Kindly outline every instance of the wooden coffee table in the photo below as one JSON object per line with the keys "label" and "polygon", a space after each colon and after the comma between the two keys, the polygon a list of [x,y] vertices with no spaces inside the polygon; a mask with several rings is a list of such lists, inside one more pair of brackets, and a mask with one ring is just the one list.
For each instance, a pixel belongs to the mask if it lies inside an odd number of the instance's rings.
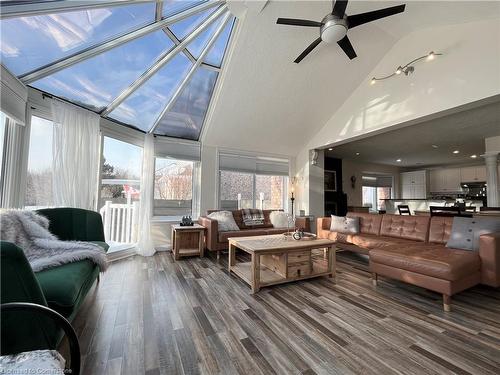
{"label": "wooden coffee table", "polygon": [[[229,238],[229,271],[235,274],[251,286],[252,293],[257,293],[261,287],[322,276],[335,277],[336,261],[335,254],[336,248],[333,241],[326,239],[300,240],[297,241],[280,234],[263,236]],[[236,248],[251,254],[251,262],[237,262],[235,258]],[[328,252],[328,257],[323,256],[325,248]]]}

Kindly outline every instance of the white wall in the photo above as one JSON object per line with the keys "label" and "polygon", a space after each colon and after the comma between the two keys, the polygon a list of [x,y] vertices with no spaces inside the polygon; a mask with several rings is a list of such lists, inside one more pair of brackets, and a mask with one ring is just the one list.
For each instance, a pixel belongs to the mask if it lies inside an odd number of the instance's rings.
{"label": "white wall", "polygon": [[[413,32],[399,40],[320,130],[307,143],[297,154],[297,165],[305,186],[312,177],[304,163],[310,149],[322,147],[410,121],[495,95],[500,94],[500,23],[498,19],[427,28]],[[433,61],[416,63],[414,75],[397,77],[370,85],[370,81],[373,76],[382,76],[394,71],[396,67],[430,51],[444,53]],[[300,198],[300,203],[306,211],[319,203],[310,201],[311,196],[307,194]]]}
{"label": "white wall", "polygon": [[[498,94],[500,90],[500,23],[497,19],[493,20],[430,28],[414,32],[399,40],[340,108],[317,134],[309,141],[308,148],[319,147],[435,113]],[[396,67],[430,51],[444,53],[433,61],[416,63],[414,75],[397,77],[370,85],[371,77],[386,75],[394,71]]]}

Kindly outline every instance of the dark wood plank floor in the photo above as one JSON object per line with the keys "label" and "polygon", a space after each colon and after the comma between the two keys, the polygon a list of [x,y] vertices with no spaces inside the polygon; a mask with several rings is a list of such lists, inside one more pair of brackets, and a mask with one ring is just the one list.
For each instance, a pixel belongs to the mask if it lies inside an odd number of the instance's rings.
{"label": "dark wood plank floor", "polygon": [[91,291],[74,323],[80,338],[83,355],[83,374],[370,374],[500,374],[500,290],[479,286],[454,297],[452,313],[442,312],[441,296],[429,291],[382,278],[378,287],[372,287],[365,260],[348,253],[339,254],[337,285],[327,277],[267,288],[252,297],[249,288],[235,277],[227,274],[227,255],[218,262],[213,258],[193,258],[175,262],[170,253],[161,253],[149,258],[135,257],[113,263],[107,272],[102,275],[100,284]]}

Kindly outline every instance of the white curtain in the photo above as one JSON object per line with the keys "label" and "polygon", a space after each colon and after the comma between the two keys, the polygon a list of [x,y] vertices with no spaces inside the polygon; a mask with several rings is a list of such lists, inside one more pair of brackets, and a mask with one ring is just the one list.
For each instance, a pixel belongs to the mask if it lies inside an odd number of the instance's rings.
{"label": "white curtain", "polygon": [[155,252],[152,236],[151,220],[153,215],[154,174],[155,150],[154,134],[147,134],[145,138],[140,186],[139,222],[137,252],[143,256],[152,256]]}
{"label": "white curtain", "polygon": [[100,137],[99,121],[100,117],[94,113],[57,100],[52,100],[52,110],[54,126],[52,155],[53,185],[54,206],[66,206],[87,209],[94,209],[98,181]]}

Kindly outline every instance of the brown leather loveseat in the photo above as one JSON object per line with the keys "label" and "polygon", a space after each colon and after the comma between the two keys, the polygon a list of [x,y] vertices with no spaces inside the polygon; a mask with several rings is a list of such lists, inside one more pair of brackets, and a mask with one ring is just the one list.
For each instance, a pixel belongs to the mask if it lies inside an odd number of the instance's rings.
{"label": "brown leather loveseat", "polygon": [[[206,216],[201,216],[198,221],[200,225],[204,226],[206,229],[206,248],[211,251],[217,251],[217,255],[219,256],[221,250],[225,250],[228,249],[228,238],[235,237],[281,234],[286,232],[289,228],[274,228],[269,217],[270,213],[278,210],[263,210],[264,218],[264,224],[256,226],[249,227],[244,224],[241,210],[232,210],[233,217],[240,230],[236,231],[229,231],[219,232],[217,220],[212,219]],[[296,218],[295,226],[298,228],[306,228],[305,218]],[[208,210],[207,215],[213,212],[221,211],[219,210]]]}
{"label": "brown leather loveseat", "polygon": [[399,280],[438,292],[443,294],[444,311],[450,311],[450,296],[480,283],[495,287],[500,286],[500,233],[485,234],[480,236],[479,252],[447,248],[446,244],[449,238],[453,221],[453,217],[442,217],[383,215],[360,213],[348,213],[348,217],[360,217],[360,232],[356,234],[344,234],[330,231],[331,218],[317,218],[318,237],[335,240],[339,248],[369,255],[370,268],[375,286],[377,282],[377,274]]}

